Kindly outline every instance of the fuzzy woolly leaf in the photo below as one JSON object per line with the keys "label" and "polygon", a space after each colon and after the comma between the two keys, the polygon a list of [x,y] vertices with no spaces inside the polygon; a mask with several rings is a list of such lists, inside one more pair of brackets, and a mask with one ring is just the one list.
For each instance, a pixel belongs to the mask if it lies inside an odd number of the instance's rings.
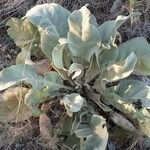
{"label": "fuzzy woolly leaf", "polygon": [[37,29],[38,28],[33,25],[32,25],[28,19],[21,19],[13,18],[9,20],[6,25],[9,26],[10,26],[7,31],[10,37],[13,39],[17,46],[20,46],[18,47],[22,48],[26,47],[26,49],[38,49],[38,47],[40,39],[39,33]]}
{"label": "fuzzy woolly leaf", "polygon": [[63,55],[63,53],[65,45],[64,44],[62,45],[57,45],[54,49],[52,53],[52,61],[55,67],[59,69],[64,69]]}
{"label": "fuzzy woolly leaf", "polygon": [[41,76],[38,76],[35,69],[31,66],[29,65],[20,64],[18,65],[14,65],[10,67],[3,69],[0,73],[0,91],[4,90],[12,86],[17,85],[22,82],[24,82],[28,84],[32,85],[33,88],[37,88],[41,87],[43,83],[41,82],[43,81]]}
{"label": "fuzzy woolly leaf", "polygon": [[117,63],[112,65],[104,70],[99,78],[96,80],[95,85],[94,85],[97,91],[101,92],[106,89],[105,88],[105,87],[108,82],[114,82],[127,77],[134,71],[134,69],[137,59],[135,54],[133,53],[131,53],[126,59],[125,61],[121,61]]}
{"label": "fuzzy woolly leaf", "polygon": [[44,28],[44,29],[50,26],[54,26],[61,37],[66,37],[68,32],[68,24],[67,20],[70,14],[70,12],[58,4],[54,3],[49,3],[51,4],[46,4],[38,5],[32,8],[26,13],[25,17],[26,17],[35,25]]}
{"label": "fuzzy woolly leaf", "polygon": [[33,89],[32,89],[26,94],[25,99],[25,103],[32,111],[32,115],[37,117],[38,116],[43,112],[38,108],[40,106],[38,105],[45,101],[47,96],[48,96],[48,88],[46,87],[44,88],[39,89],[41,90]]}
{"label": "fuzzy woolly leaf", "polygon": [[137,57],[137,62],[135,68],[136,72],[140,74],[149,75],[150,73],[150,60],[149,62],[150,54],[150,44],[142,37],[136,37],[138,38],[134,38],[122,44],[118,47],[118,55],[116,61],[117,63],[117,61],[125,59],[127,56],[133,52],[134,52]]}
{"label": "fuzzy woolly leaf", "polygon": [[102,150],[106,149],[108,138],[108,134],[107,129],[105,125],[105,120],[102,116],[94,115],[93,115],[90,122],[90,125],[93,131],[93,135],[88,137],[87,138],[85,142],[86,143],[83,143],[81,148],[82,150],[86,150],[97,149]]}
{"label": "fuzzy woolly leaf", "polygon": [[36,89],[32,88],[29,93],[25,96],[25,101],[27,105],[31,108],[32,108],[32,112],[34,116],[39,116],[41,112],[42,111],[38,108],[41,103],[45,101],[48,96],[52,97],[58,95],[58,90],[61,88],[65,88],[65,86],[63,86],[63,81],[57,72],[52,71],[50,72],[49,72],[45,74],[45,78],[43,79],[45,82],[45,86],[41,87],[38,89]]}
{"label": "fuzzy woolly leaf", "polygon": [[135,54],[133,53],[132,53],[125,59],[127,60],[119,62],[115,64],[114,64],[106,69],[106,71],[105,69],[103,73],[102,71],[101,79],[104,79],[109,82],[113,82],[127,77],[134,71],[134,68],[137,61],[137,58]]}
{"label": "fuzzy woolly leaf", "polygon": [[150,113],[145,109],[143,109],[142,112],[145,116],[144,118],[140,119],[138,119],[140,127],[140,128],[144,134],[145,135],[149,137],[150,137]]}
{"label": "fuzzy woolly leaf", "polygon": [[[136,80],[123,80],[125,81],[121,81],[117,86],[113,88],[114,91],[113,92],[121,97],[127,102],[136,104],[140,103],[139,105],[145,108],[150,109],[150,87],[148,86],[143,82]],[[139,101],[141,102],[138,102]]]}
{"label": "fuzzy woolly leaf", "polygon": [[58,73],[54,71],[51,71],[49,72],[44,75],[49,82],[60,85],[63,85],[63,80],[62,79]]}
{"label": "fuzzy woolly leaf", "polygon": [[[139,109],[135,107],[132,103],[128,102],[127,103],[127,99],[123,99],[122,97],[118,95],[113,93],[113,92],[109,90],[102,96],[104,96],[104,100],[107,104],[112,105],[117,109],[126,114],[127,114],[133,118],[134,118],[138,119],[139,123],[141,126],[141,128],[144,134],[150,136],[150,134],[148,130],[150,128],[146,126],[149,125],[150,119],[150,115],[148,111],[144,108]],[[146,132],[147,130],[147,134]]]}
{"label": "fuzzy woolly leaf", "polygon": [[[77,137],[81,138],[80,149],[83,150],[88,150],[95,149],[104,150],[106,147],[108,138],[108,134],[107,129],[105,125],[105,120],[102,116],[94,115],[90,116],[92,115],[88,114],[85,112],[80,114],[80,120],[75,129],[74,132],[75,133]],[[86,140],[82,141],[83,138],[86,138]]]}
{"label": "fuzzy woolly leaf", "polygon": [[63,81],[61,77],[58,73],[54,71],[51,71],[45,74],[45,79],[49,82],[47,83],[48,93],[49,96],[54,96],[58,95],[58,90],[61,88],[67,88],[67,89],[69,88],[63,85]]}
{"label": "fuzzy woolly leaf", "polygon": [[54,26],[50,26],[48,27],[44,30],[42,31],[41,36],[41,47],[44,54],[51,59],[52,59],[52,50],[60,43],[58,42],[59,38],[60,38],[58,33],[55,27]]}
{"label": "fuzzy woolly leaf", "polygon": [[85,71],[85,82],[88,83],[93,79],[99,74],[100,74],[100,72],[98,64],[96,60],[96,56],[94,54],[93,57],[92,56],[89,68]]}
{"label": "fuzzy woolly leaf", "polygon": [[64,48],[65,48],[65,44],[60,45],[60,44],[58,45],[53,49],[52,54],[52,60],[53,66],[65,81],[66,80],[68,79],[67,70],[65,67],[65,61],[67,64],[71,64],[70,59],[64,61],[65,56],[66,57],[68,58],[67,56],[68,54]]}
{"label": "fuzzy woolly leaf", "polygon": [[71,64],[71,52],[69,50],[65,39],[61,39],[59,40],[60,44],[59,44],[53,49],[52,54],[52,59],[54,67],[56,67],[58,69],[66,69],[68,70]]}
{"label": "fuzzy woolly leaf", "polygon": [[67,110],[68,115],[72,115],[73,112],[77,112],[80,111],[84,101],[84,98],[80,96],[80,95],[76,93],[72,93],[72,94],[67,95],[63,98],[62,102],[65,106],[65,107]]}
{"label": "fuzzy woolly leaf", "polygon": [[98,29],[102,39],[102,43],[111,44],[113,43],[116,37],[117,33],[117,29],[128,19],[132,17],[134,17],[139,15],[141,14],[137,12],[133,12],[135,13],[132,13],[128,16],[123,16],[121,15],[116,18],[116,20],[108,21],[99,26]]}
{"label": "fuzzy woolly leaf", "polygon": [[118,54],[118,50],[117,47],[111,46],[111,48],[109,49],[102,50],[98,57],[98,63],[101,70],[104,70],[111,65],[114,64]]}
{"label": "fuzzy woolly leaf", "polygon": [[76,78],[81,78],[83,76],[84,72],[83,68],[81,64],[73,63],[70,67],[68,71],[68,76],[69,76],[74,80]]}
{"label": "fuzzy woolly leaf", "polygon": [[90,60],[91,56],[99,49],[101,40],[100,37],[99,33],[96,27],[92,24],[91,19],[91,15],[90,11],[85,7],[87,6],[83,6],[80,10],[75,10],[70,16],[68,20],[69,25],[68,42],[69,48],[73,55],[73,61],[76,63],[82,64],[84,67],[85,68],[86,63],[91,61]]}

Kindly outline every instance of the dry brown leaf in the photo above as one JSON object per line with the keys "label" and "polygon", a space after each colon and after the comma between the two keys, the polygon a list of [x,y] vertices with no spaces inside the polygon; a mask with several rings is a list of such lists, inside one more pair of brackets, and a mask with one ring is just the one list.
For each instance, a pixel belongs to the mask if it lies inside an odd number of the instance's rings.
{"label": "dry brown leaf", "polygon": [[35,64],[33,65],[36,70],[38,74],[43,75],[47,72],[51,71],[52,67],[52,65],[51,61],[47,59],[45,59],[41,60],[33,63]]}
{"label": "dry brown leaf", "polygon": [[16,102],[19,103],[16,101],[20,101],[21,100],[22,101],[27,93],[28,93],[29,89],[24,87],[18,86],[20,87],[13,87],[6,90],[3,94],[3,100],[9,102],[10,100],[12,104],[13,100],[15,104]]}
{"label": "dry brown leaf", "polygon": [[53,129],[50,118],[45,114],[41,114],[39,118],[39,123],[41,136],[45,139],[47,140],[52,138],[53,136]]}
{"label": "dry brown leaf", "polygon": [[115,112],[113,113],[111,113],[111,117],[112,121],[121,127],[129,131],[135,131],[136,130],[133,124],[128,120],[122,116],[122,115]]}
{"label": "dry brown leaf", "polygon": [[5,122],[10,122],[8,121],[17,122],[23,121],[30,118],[32,115],[31,111],[24,102],[24,98],[26,94],[27,94],[29,89],[24,87],[13,87],[8,89],[3,93],[2,98],[1,100],[0,98],[0,121]]}

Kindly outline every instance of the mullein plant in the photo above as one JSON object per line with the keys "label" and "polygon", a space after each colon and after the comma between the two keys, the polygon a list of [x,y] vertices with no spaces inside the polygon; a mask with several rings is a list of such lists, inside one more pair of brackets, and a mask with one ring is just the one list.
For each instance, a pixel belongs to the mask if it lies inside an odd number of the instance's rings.
{"label": "mullein plant", "polygon": [[[4,69],[0,72],[0,90],[4,91],[3,98],[0,103],[0,121],[6,122],[11,121],[21,121],[29,118],[32,116],[38,116],[43,113],[41,108],[41,104],[54,98],[59,105],[63,105],[68,117],[65,123],[60,122],[62,125],[62,134],[65,133],[65,139],[64,143],[68,148],[76,150],[78,149],[83,150],[105,150],[107,145],[108,139],[107,122],[104,114],[106,113],[113,122],[125,129],[134,132],[141,132],[145,135],[150,137],[150,87],[143,82],[130,77],[131,74],[142,75],[150,75],[150,44],[142,37],[134,38],[123,43],[121,41],[121,36],[117,30],[126,20],[141,15],[137,12],[133,12],[126,16],[119,15],[115,20],[107,21],[98,26],[95,16],[91,14],[86,5],[80,9],[72,12],[72,13],[56,3],[38,5],[30,9],[23,18],[19,19],[15,18],[11,18],[7,23],[9,36],[13,39],[17,46],[23,50],[17,55],[16,64]],[[40,73],[37,69],[36,64],[30,57],[35,56],[38,58],[48,60],[49,64],[53,69],[47,69],[44,73]],[[127,118],[138,120],[138,127],[134,126]]]}

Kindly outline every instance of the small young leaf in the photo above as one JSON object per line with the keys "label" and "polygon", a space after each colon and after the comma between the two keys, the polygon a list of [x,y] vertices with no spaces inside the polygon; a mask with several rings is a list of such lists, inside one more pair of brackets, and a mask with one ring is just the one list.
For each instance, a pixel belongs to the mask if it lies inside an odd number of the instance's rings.
{"label": "small young leaf", "polygon": [[74,112],[76,112],[80,111],[82,106],[84,102],[85,101],[83,97],[82,98],[79,94],[75,93],[71,93],[73,94],[66,95],[63,99],[62,102],[65,106],[65,107],[67,110],[68,115],[70,115]]}
{"label": "small young leaf", "polygon": [[73,63],[70,67],[68,71],[68,76],[72,78],[73,81],[75,78],[81,78],[83,76],[84,72],[82,65],[75,63]]}

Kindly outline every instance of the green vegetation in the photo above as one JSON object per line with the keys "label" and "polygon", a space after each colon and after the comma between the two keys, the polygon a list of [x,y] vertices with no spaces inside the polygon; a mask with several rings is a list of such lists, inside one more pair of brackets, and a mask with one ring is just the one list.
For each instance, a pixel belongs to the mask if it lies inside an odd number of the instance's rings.
{"label": "green vegetation", "polygon": [[[119,126],[132,132],[142,131],[145,136],[150,136],[150,114],[148,110],[150,107],[150,87],[141,81],[133,80],[130,76],[131,74],[144,75],[150,75],[150,44],[144,38],[140,37],[135,38],[123,43],[119,43],[120,35],[117,30],[127,19],[141,15],[137,12],[133,12],[128,16],[118,16],[115,20],[107,21],[99,26],[96,21],[95,17],[91,14],[86,5],[80,9],[70,12],[58,4],[51,3],[47,4],[38,5],[29,10],[24,17],[20,19],[14,18],[10,19],[6,24],[9,26],[8,33],[14,41],[22,50],[18,55],[16,61],[16,65],[3,69],[0,73],[0,91],[7,90],[4,94],[4,100],[0,102],[0,121],[22,121],[32,116],[39,116],[44,112],[41,108],[41,104],[46,101],[49,101],[53,98],[66,109],[67,117],[59,124],[62,124],[61,135],[65,136],[64,145],[72,149],[90,150],[95,149],[102,150],[106,149],[108,138],[108,134],[106,123],[105,114],[109,115],[110,119]],[[39,72],[35,62],[31,61],[31,55],[41,59],[48,59],[54,70],[52,71]],[[135,127],[127,118],[136,119],[140,127]]]}

